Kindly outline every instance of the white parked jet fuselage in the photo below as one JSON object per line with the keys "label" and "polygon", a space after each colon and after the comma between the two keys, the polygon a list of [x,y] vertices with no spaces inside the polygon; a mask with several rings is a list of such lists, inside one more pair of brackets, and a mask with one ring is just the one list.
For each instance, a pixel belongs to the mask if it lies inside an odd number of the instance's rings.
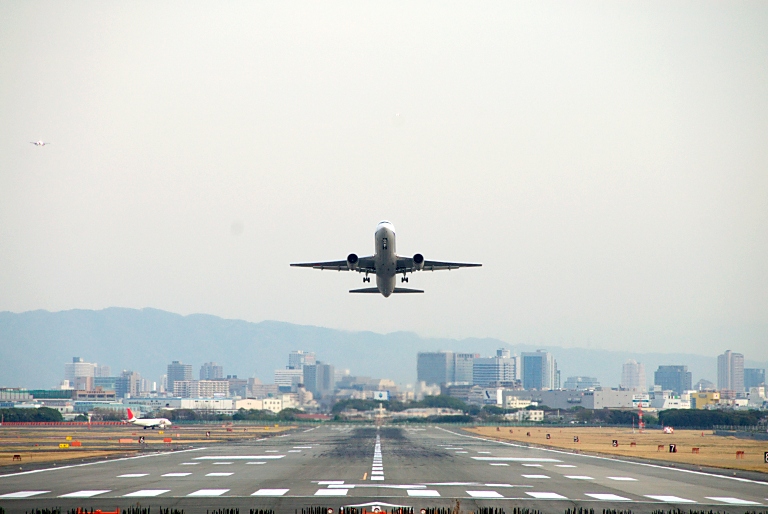
{"label": "white parked jet fuselage", "polygon": [[309,267],[322,270],[353,271],[365,273],[364,282],[370,282],[369,274],[376,274],[376,288],[351,289],[350,293],[379,293],[386,297],[394,293],[423,293],[422,290],[402,288],[396,287],[396,279],[398,274],[402,274],[401,282],[408,282],[407,274],[426,269],[431,271],[481,266],[481,264],[432,261],[426,261],[422,255],[417,253],[412,257],[401,257],[396,254],[396,236],[394,227],[389,221],[381,221],[376,228],[374,236],[375,249],[374,255],[367,257],[359,257],[353,253],[348,255],[346,261],[334,261],[307,263],[295,263],[290,266]]}
{"label": "white parked jet fuselage", "polygon": [[145,429],[149,428],[153,429],[157,427],[161,429],[164,429],[172,425],[171,421],[165,418],[146,418],[140,419],[135,417],[130,408],[128,408],[127,413],[129,417],[127,422],[144,428]]}

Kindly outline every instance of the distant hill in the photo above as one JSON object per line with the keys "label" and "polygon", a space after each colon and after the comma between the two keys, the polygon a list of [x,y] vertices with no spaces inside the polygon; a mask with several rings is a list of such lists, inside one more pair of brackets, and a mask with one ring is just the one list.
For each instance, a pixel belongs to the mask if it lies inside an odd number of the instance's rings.
{"label": "distant hill", "polygon": [[[416,378],[416,354],[420,351],[452,350],[492,355],[498,347],[506,347],[517,353],[539,349],[551,350],[557,360],[563,381],[571,375],[596,376],[604,386],[617,386],[620,380],[621,366],[627,359],[633,358],[645,364],[648,381],[652,381],[654,371],[659,364],[687,364],[695,382],[701,377],[716,381],[716,357],[685,354],[650,354],[532,345],[511,345],[496,339],[450,339],[424,338],[409,332],[382,334],[370,332],[352,332],[272,321],[255,323],[200,314],[184,316],[154,309],[109,308],[104,310],[34,311],[20,313],[0,312],[0,387],[54,387],[63,377],[64,365],[77,355],[88,361],[111,366],[113,375],[126,368],[136,371],[149,380],[158,381],[172,359],[192,365],[195,379],[202,363],[213,360],[224,366],[224,374],[236,374],[240,377],[257,376],[265,383],[273,382],[273,370],[286,367],[288,354],[291,350],[302,349],[316,352],[318,359],[358,375],[392,379],[399,383],[414,383]],[[749,366],[765,367],[766,363],[747,362]]]}

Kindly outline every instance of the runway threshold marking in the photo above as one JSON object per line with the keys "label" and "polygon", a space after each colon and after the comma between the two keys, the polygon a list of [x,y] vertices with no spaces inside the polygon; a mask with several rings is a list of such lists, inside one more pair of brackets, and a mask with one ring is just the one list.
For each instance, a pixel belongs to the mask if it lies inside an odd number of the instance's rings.
{"label": "runway threshold marking", "polygon": [[171,490],[149,489],[141,490],[130,493],[123,495],[123,497],[155,497],[161,495],[170,491]]}
{"label": "runway threshold marking", "polygon": [[290,489],[259,489],[259,490],[255,492],[250,496],[284,496]]}
{"label": "runway threshold marking", "polygon": [[584,493],[588,496],[602,501],[633,501],[629,498],[623,497],[618,495],[605,493]]}
{"label": "runway threshold marking", "polygon": [[229,491],[229,489],[201,489],[187,495],[189,497],[201,497],[220,496]]}
{"label": "runway threshold marking", "polygon": [[98,495],[110,492],[110,490],[82,490],[58,496],[60,498],[89,498]]}
{"label": "runway threshold marking", "polygon": [[505,497],[496,491],[467,491],[465,492],[474,498],[491,498],[498,499]]}
{"label": "runway threshold marking", "polygon": [[9,498],[7,499],[16,498],[26,498],[50,492],[51,491],[19,491],[12,493],[8,493],[0,495],[0,498]]}
{"label": "runway threshold marking", "polygon": [[538,499],[568,499],[568,498],[559,494],[551,492],[526,492],[526,494]]}
{"label": "runway threshold marking", "polygon": [[316,491],[315,496],[346,496],[348,492],[348,489],[320,489]]}
{"label": "runway threshold marking", "polygon": [[752,501],[731,497],[705,497],[708,499],[725,503],[729,504],[740,505],[760,505],[760,503]]}
{"label": "runway threshold marking", "polygon": [[419,497],[440,497],[439,492],[435,490],[423,489],[408,489],[407,492],[408,496]]}
{"label": "runway threshold marking", "polygon": [[646,497],[657,500],[662,502],[673,503],[697,503],[693,500],[687,499],[669,495],[645,495]]}

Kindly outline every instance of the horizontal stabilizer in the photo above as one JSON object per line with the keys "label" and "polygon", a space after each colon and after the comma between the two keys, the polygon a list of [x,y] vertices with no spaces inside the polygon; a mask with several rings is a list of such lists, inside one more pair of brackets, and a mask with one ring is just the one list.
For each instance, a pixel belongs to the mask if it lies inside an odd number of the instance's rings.
{"label": "horizontal stabilizer", "polygon": [[424,293],[424,291],[422,290],[415,289],[401,288],[395,288],[394,293]]}
{"label": "horizontal stabilizer", "polygon": [[370,287],[368,288],[356,289],[348,291],[351,293],[379,293],[379,292],[378,288],[374,287]]}

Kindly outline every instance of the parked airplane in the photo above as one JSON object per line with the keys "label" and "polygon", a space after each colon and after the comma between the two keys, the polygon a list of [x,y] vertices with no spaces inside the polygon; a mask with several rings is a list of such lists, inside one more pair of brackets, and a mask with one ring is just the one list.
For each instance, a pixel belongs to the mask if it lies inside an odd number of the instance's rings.
{"label": "parked airplane", "polygon": [[30,143],[35,145],[38,146],[43,146],[51,144],[52,143],[45,142],[41,140],[33,142],[30,142]]}
{"label": "parked airplane", "polygon": [[370,282],[369,272],[375,274],[377,287],[350,290],[349,293],[381,293],[385,298],[394,293],[423,293],[423,290],[396,287],[396,275],[402,274],[401,282],[408,282],[407,273],[423,270],[435,271],[457,269],[463,267],[476,267],[482,265],[475,263],[462,263],[433,261],[425,260],[422,254],[417,253],[412,257],[404,257],[396,255],[395,242],[395,228],[389,221],[382,221],[376,226],[375,237],[375,252],[373,256],[359,257],[353,253],[349,254],[346,260],[338,261],[303,263],[294,263],[290,266],[309,267],[322,270],[355,271],[366,274],[362,282]]}
{"label": "parked airplane", "polygon": [[171,421],[165,418],[144,418],[140,419],[135,417],[130,408],[127,408],[127,413],[129,417],[127,422],[142,427],[146,430],[148,428],[154,429],[157,427],[161,429],[164,429],[172,425]]}

